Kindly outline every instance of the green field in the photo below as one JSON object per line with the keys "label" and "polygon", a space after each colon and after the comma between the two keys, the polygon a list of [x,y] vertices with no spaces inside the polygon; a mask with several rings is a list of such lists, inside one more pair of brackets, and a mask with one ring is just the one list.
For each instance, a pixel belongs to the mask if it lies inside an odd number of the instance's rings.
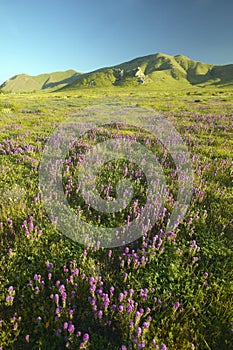
{"label": "green field", "polygon": [[[133,86],[132,82],[127,86],[127,75],[124,80],[124,84],[87,87],[77,80],[73,88],[54,92],[14,93],[0,92],[0,318],[0,349],[33,350],[85,349],[94,350],[156,349],[181,350],[193,349],[208,350],[233,350],[233,139],[233,90],[221,72],[226,86],[211,85],[204,87],[189,84],[181,80],[180,84],[146,84]],[[143,144],[150,143],[151,151],[157,154],[164,171],[169,191],[164,204],[164,209],[152,229],[136,241],[121,247],[105,249],[98,246],[88,247],[73,241],[57,229],[55,224],[51,222],[41,200],[38,171],[42,153],[51,134],[61,123],[90,107],[102,109],[106,106],[123,110],[119,117],[124,117],[124,107],[148,109],[172,123],[188,148],[194,172],[193,195],[184,219],[173,232],[165,233],[167,221],[174,207],[178,189],[176,170],[164,147],[158,145],[154,137],[137,128],[125,125],[121,128],[105,126],[87,135],[71,149],[69,167],[64,169],[63,184],[67,199],[75,214],[80,214],[83,220],[101,227],[111,227],[124,224],[128,216],[134,219],[133,203],[117,215],[100,215],[88,207],[76,192],[77,163],[85,152],[94,144],[112,137],[131,136]],[[135,184],[139,207],[144,205],[146,182],[142,175],[138,182],[134,176],[138,170],[136,165],[118,161],[105,166],[98,178],[99,190],[105,200],[106,188],[112,188],[111,197],[116,196],[116,184],[123,176],[126,167],[133,174],[130,178]],[[187,60],[179,56],[179,68],[183,64],[191,80],[192,72],[204,74],[207,66],[186,67]],[[181,67],[175,72],[182,75]],[[92,75],[86,82],[94,80]],[[170,72],[166,78],[171,81]]]}

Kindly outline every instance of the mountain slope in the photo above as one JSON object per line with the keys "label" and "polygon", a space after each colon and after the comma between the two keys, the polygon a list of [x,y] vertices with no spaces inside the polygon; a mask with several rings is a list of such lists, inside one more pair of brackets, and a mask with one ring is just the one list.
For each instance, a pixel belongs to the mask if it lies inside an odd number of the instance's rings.
{"label": "mountain slope", "polygon": [[4,91],[19,92],[29,92],[41,90],[51,88],[61,88],[67,85],[72,84],[72,82],[76,80],[77,76],[80,74],[73,70],[69,70],[64,72],[56,72],[48,74],[43,74],[36,76],[31,76],[24,74],[17,75],[11,78],[5,82],[0,86],[0,89]]}
{"label": "mountain slope", "polygon": [[5,82],[0,88],[1,90],[16,92],[25,91],[27,92],[48,89],[58,90],[69,89],[76,89],[86,87],[94,87],[131,86],[144,85],[160,87],[171,87],[178,88],[192,85],[211,86],[233,86],[233,64],[220,66],[220,65],[207,64],[195,61],[183,55],[172,56],[160,53],[137,58],[132,60],[115,66],[102,68],[91,72],[82,74],[73,70],[48,74],[44,74],[34,77],[24,74],[18,75]]}
{"label": "mountain slope", "polygon": [[111,67],[102,68],[93,72],[78,76],[76,81],[65,88],[77,88],[85,86],[94,86],[105,87],[114,85],[117,86],[129,86],[145,84],[155,86],[165,85],[173,87],[196,85],[226,85],[233,84],[233,65],[217,66],[211,64],[207,64],[195,61],[183,55],[172,56],[164,54],[158,53],[157,54],[136,58],[130,61]]}

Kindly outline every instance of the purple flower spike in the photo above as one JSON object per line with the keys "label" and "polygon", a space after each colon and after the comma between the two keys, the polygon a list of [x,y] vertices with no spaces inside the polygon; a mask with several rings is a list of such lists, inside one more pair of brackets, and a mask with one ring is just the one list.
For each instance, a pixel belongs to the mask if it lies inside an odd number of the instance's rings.
{"label": "purple flower spike", "polygon": [[102,318],[103,314],[102,310],[98,311],[97,315],[98,315],[99,318]]}
{"label": "purple flower spike", "polygon": [[70,334],[74,333],[75,327],[72,323],[70,325],[69,323],[68,331]]}
{"label": "purple flower spike", "polygon": [[124,294],[122,293],[120,293],[118,298],[120,302],[122,302],[124,298]]}
{"label": "purple flower spike", "polygon": [[57,294],[54,295],[54,300],[57,305],[59,304],[59,295]]}
{"label": "purple flower spike", "polygon": [[11,225],[12,223],[12,221],[9,217],[7,220],[8,225]]}
{"label": "purple flower spike", "polygon": [[119,309],[118,307],[119,312],[123,312],[124,308],[124,306],[123,305],[119,305]]}
{"label": "purple flower spike", "polygon": [[149,328],[150,324],[149,322],[143,322],[143,326],[141,327],[145,328]]}
{"label": "purple flower spike", "polygon": [[30,335],[26,335],[25,338],[28,343],[29,341]]}
{"label": "purple flower spike", "polygon": [[83,342],[86,343],[89,341],[89,334],[87,333],[86,332],[83,336]]}
{"label": "purple flower spike", "polygon": [[172,306],[177,309],[180,307],[180,303],[178,302],[174,302],[176,303]]}
{"label": "purple flower spike", "polygon": [[136,331],[137,337],[140,337],[142,333],[142,331],[141,327],[138,327]]}

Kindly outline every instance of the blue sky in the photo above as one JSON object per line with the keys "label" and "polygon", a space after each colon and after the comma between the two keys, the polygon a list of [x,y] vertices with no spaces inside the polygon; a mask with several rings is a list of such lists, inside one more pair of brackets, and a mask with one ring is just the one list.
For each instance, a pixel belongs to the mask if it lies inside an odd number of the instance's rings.
{"label": "blue sky", "polygon": [[183,54],[193,59],[207,63],[222,64],[233,63],[233,0],[227,0],[132,0],[40,0],[0,0],[0,83],[17,74],[24,73],[35,75],[42,73],[71,69],[83,72],[87,72],[105,66],[110,66],[145,55],[160,52],[173,55]]}

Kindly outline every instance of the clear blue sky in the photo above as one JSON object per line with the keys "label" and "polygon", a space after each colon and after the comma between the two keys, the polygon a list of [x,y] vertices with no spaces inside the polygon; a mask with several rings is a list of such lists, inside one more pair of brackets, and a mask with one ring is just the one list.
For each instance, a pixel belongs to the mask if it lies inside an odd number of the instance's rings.
{"label": "clear blue sky", "polygon": [[175,55],[183,54],[193,59],[207,63],[222,64],[233,63],[233,0],[104,0],[0,0],[0,83],[14,75],[21,73],[26,73],[32,75],[61,70],[74,69],[78,71],[87,72],[101,67],[114,65],[137,57],[159,52]]}

